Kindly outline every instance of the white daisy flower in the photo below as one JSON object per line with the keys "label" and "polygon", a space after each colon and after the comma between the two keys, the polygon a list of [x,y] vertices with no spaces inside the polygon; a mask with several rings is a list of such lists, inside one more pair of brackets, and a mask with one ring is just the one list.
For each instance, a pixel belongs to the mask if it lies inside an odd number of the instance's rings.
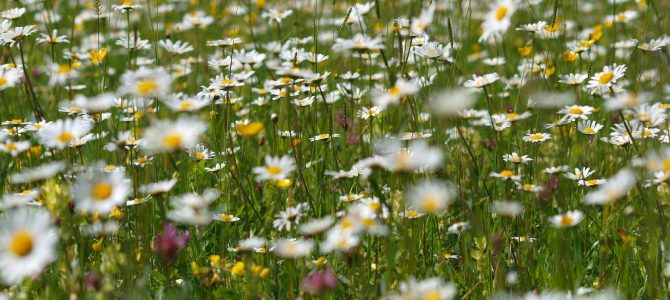
{"label": "white daisy flower", "polygon": [[25,279],[35,277],[41,273],[47,265],[57,259],[56,248],[58,240],[58,231],[51,223],[51,217],[46,210],[24,207],[6,212],[0,219],[0,278],[6,285],[13,285],[21,283]]}
{"label": "white daisy flower", "polygon": [[120,169],[114,172],[105,172],[101,163],[91,165],[86,171],[79,174],[71,192],[77,210],[92,214],[96,213],[107,214],[120,205],[124,204],[131,190],[130,181],[126,179],[124,171]]}
{"label": "white daisy flower", "polygon": [[551,216],[549,220],[553,227],[562,228],[573,227],[580,223],[584,219],[584,215],[581,211],[577,210],[572,210],[574,211],[569,211],[564,214]]}

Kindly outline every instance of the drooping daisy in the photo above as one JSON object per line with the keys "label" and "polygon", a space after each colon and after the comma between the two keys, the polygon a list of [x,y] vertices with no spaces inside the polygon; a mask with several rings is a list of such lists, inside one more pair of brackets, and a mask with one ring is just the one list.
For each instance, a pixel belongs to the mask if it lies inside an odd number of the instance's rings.
{"label": "drooping daisy", "polygon": [[86,171],[79,174],[71,192],[77,210],[92,214],[96,213],[107,214],[120,205],[124,204],[131,188],[129,182],[126,178],[123,170],[119,169],[114,172],[105,172],[100,164],[92,164]]}
{"label": "drooping daisy", "polygon": [[14,210],[8,211],[0,218],[0,280],[7,285],[19,284],[25,279],[38,276],[46,266],[57,258],[56,247],[58,240],[58,231],[51,223],[51,217],[46,210],[39,208],[20,207]]}
{"label": "drooping daisy", "polygon": [[588,74],[577,74],[569,73],[571,74],[564,75],[560,75],[559,78],[560,78],[558,82],[570,85],[578,85],[588,78]]}
{"label": "drooping daisy", "polygon": [[562,228],[573,227],[580,223],[584,219],[584,215],[581,211],[577,210],[572,210],[574,211],[569,211],[564,214],[551,216],[550,221],[553,227]]}
{"label": "drooping daisy", "polygon": [[21,26],[12,28],[4,32],[0,33],[0,42],[1,42],[10,47],[13,47],[17,45],[27,37],[38,31],[37,30],[35,25],[29,25],[27,26]]}
{"label": "drooping daisy", "polygon": [[383,49],[383,41],[381,37],[371,38],[362,34],[358,33],[350,39],[337,38],[334,45],[332,47],[334,51],[341,51],[339,52],[347,51],[362,52],[377,51]]}
{"label": "drooping daisy", "polygon": [[61,149],[72,146],[79,145],[82,138],[90,132],[93,126],[91,123],[79,118],[74,119],[62,119],[46,124],[37,134],[40,143],[46,147]]}
{"label": "drooping daisy", "polygon": [[172,55],[177,55],[187,53],[194,50],[193,46],[192,46],[187,42],[179,41],[173,42],[172,40],[168,39],[166,40],[162,40],[157,43],[165,50]]}
{"label": "drooping daisy", "polygon": [[157,153],[172,152],[184,148],[191,148],[196,146],[200,139],[200,137],[207,129],[207,124],[199,119],[194,117],[181,117],[175,121],[165,120],[156,120],[146,130],[144,135],[142,147],[150,153]]}
{"label": "drooping daisy", "polygon": [[528,155],[519,155],[518,153],[514,152],[511,154],[504,154],[503,156],[503,160],[517,164],[522,163],[527,163],[533,160],[532,158],[528,157]]}
{"label": "drooping daisy", "polygon": [[586,167],[580,169],[579,168],[575,168],[573,173],[568,172],[563,176],[565,177],[572,180],[582,180],[587,178],[594,173],[595,173],[595,170],[591,170],[590,168]]}
{"label": "drooping daisy", "polygon": [[497,81],[500,77],[497,73],[490,73],[481,76],[475,75],[473,75],[473,78],[468,80],[464,83],[464,86],[468,88],[482,88],[491,84]]}
{"label": "drooping daisy", "polygon": [[454,59],[451,55],[451,47],[442,45],[438,42],[433,41],[422,44],[421,46],[414,46],[412,49],[413,53],[425,58],[430,59],[441,61],[450,62],[450,63],[454,61]]}
{"label": "drooping daisy", "polygon": [[293,10],[290,9],[286,10],[268,9],[270,10],[265,11],[261,14],[261,18],[268,19],[277,23],[281,23],[283,19],[284,19],[291,15],[293,11]]}
{"label": "drooping daisy", "polygon": [[145,193],[151,195],[156,195],[166,193],[170,191],[176,184],[178,180],[173,178],[168,180],[151,183],[139,187],[140,192]]}
{"label": "drooping daisy", "polygon": [[14,8],[10,9],[0,12],[0,18],[11,20],[17,19],[24,15],[27,11],[27,9],[23,7],[19,7],[21,8]]}

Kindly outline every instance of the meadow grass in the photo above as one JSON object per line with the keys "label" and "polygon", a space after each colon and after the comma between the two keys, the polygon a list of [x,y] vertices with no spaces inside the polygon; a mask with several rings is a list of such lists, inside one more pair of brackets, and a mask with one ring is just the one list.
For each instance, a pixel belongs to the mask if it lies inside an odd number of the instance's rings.
{"label": "meadow grass", "polygon": [[124,298],[129,299],[471,299],[506,298],[667,299],[670,257],[666,252],[670,165],[669,93],[669,2],[657,0],[596,1],[568,0],[430,1],[426,0],[310,1],[21,0],[0,2],[0,122],[0,195],[0,299]]}

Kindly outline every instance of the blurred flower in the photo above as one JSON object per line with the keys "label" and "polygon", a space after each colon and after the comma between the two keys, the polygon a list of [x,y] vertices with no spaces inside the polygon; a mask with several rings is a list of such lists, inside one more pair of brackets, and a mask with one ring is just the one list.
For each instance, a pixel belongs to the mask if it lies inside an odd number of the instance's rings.
{"label": "blurred flower", "polygon": [[158,234],[154,239],[153,245],[154,249],[159,255],[165,259],[169,260],[173,260],[177,258],[177,254],[181,249],[185,248],[190,238],[190,232],[178,232],[175,225],[170,223],[165,223],[163,233]]}
{"label": "blurred flower", "polygon": [[324,270],[319,270],[303,278],[302,282],[302,286],[305,290],[307,292],[314,295],[320,295],[336,288],[338,284],[338,280],[336,275],[330,266],[326,266]]}
{"label": "blurred flower", "polygon": [[51,223],[51,217],[46,209],[23,207],[8,211],[0,218],[0,280],[8,285],[18,284],[25,279],[37,276],[43,271],[46,266],[57,258],[56,247],[59,238],[58,231]]}

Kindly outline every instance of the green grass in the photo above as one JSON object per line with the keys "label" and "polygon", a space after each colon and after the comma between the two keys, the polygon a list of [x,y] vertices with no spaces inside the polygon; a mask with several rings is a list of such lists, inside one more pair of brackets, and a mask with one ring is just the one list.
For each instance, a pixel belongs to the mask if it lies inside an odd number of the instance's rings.
{"label": "green grass", "polygon": [[[622,89],[631,93],[650,92],[651,103],[668,103],[669,46],[650,52],[638,48],[616,49],[615,43],[632,39],[642,42],[668,35],[670,3],[650,0],[646,3],[569,0],[521,1],[510,19],[510,28],[489,43],[478,41],[482,19],[493,4],[486,1],[440,1],[427,31],[431,41],[456,45],[451,63],[423,58],[411,52],[408,44],[419,40],[393,29],[397,17],[415,21],[431,1],[375,1],[372,9],[356,21],[352,1],[174,1],[172,9],[158,10],[166,1],[137,1],[142,7],[127,13],[112,11],[116,1],[48,0],[25,6],[19,1],[3,1],[0,10],[23,7],[29,10],[11,26],[37,25],[37,31],[14,46],[2,46],[0,63],[24,67],[26,79],[0,92],[0,119],[28,122],[80,117],[84,114],[58,111],[77,95],[91,97],[108,92],[126,100],[121,75],[142,68],[144,57],[152,60],[147,66],[169,69],[188,64],[192,72],[174,78],[169,90],[194,96],[216,76],[255,71],[243,86],[231,88],[195,112],[174,112],[159,98],[140,115],[117,106],[105,110],[109,117],[94,124],[91,133],[106,135],[75,147],[49,149],[33,131],[5,137],[0,142],[29,140],[33,148],[14,157],[0,152],[0,191],[6,198],[28,189],[40,191],[37,199],[49,212],[60,239],[54,251],[57,256],[39,275],[15,285],[0,285],[9,296],[22,299],[101,298],[231,299],[246,298],[277,299],[375,299],[399,291],[402,281],[439,277],[456,285],[455,299],[485,299],[501,293],[577,292],[579,288],[593,288],[592,296],[606,290],[617,290],[624,299],[666,299],[668,294],[667,220],[670,191],[665,181],[645,186],[655,169],[651,155],[668,147],[659,138],[669,129],[667,120],[645,126],[660,130],[655,137],[636,137],[621,147],[602,141],[624,119],[627,131],[640,116],[638,104],[622,110],[607,110],[604,105],[617,92],[613,87],[599,96],[582,89],[591,77],[612,63],[627,65]],[[373,221],[386,229],[384,234],[359,233],[360,242],[349,250],[321,253],[328,232],[305,238],[316,243],[308,257],[284,259],[268,248],[263,253],[228,251],[250,235],[272,240],[302,237],[294,223],[291,230],[279,230],[272,226],[277,214],[301,203],[307,203],[301,222],[332,215],[340,223],[345,212],[362,201],[340,202],[338,197],[354,193],[375,197],[388,211],[387,218],[377,215]],[[77,172],[100,161],[123,168],[131,187],[127,200],[148,196],[138,188],[149,183],[176,178],[178,183],[167,193],[153,196],[144,204],[121,206],[107,216],[78,211],[71,192]],[[142,147],[106,151],[103,147],[124,130],[139,139],[156,120],[174,120],[191,115],[207,124],[207,131],[198,141],[216,154],[209,160],[196,159],[183,150],[149,153]],[[407,133],[430,132],[423,140],[444,156],[437,166],[428,170],[395,171],[374,166],[369,176],[334,179],[325,171],[348,170],[359,161],[379,153],[379,141]],[[468,78],[494,72],[503,78],[482,89],[474,88],[475,108],[493,113],[533,113],[500,132],[472,123],[491,120],[488,113],[478,118],[436,115],[430,104],[436,93],[461,87]],[[626,194],[607,205],[586,205],[583,199],[599,187],[584,187],[560,174],[543,173],[544,168],[561,165],[596,170],[588,179],[610,179],[622,168],[632,169],[638,182]],[[200,194],[211,187],[219,194],[204,210],[240,217],[238,222],[215,221],[198,227],[166,219],[176,196],[193,192]],[[452,194],[448,210],[415,218],[403,218],[413,186],[425,179],[448,182]],[[596,109],[587,118],[605,126],[592,137],[578,131],[576,121],[550,128],[544,126],[564,116],[556,112],[565,105],[533,106],[530,99],[546,104],[543,94],[568,93],[572,103]],[[285,77],[272,68],[282,61],[301,70],[330,75],[319,84],[288,83],[289,91],[304,86],[307,91],[273,100],[257,91],[267,82]],[[400,80],[434,76],[432,83],[386,107],[379,116],[363,120],[356,113],[378,101],[377,91],[385,91]],[[171,259],[160,256],[153,243],[166,222],[177,224],[178,231],[191,233],[187,245]],[[336,38],[349,39],[359,33],[383,39],[383,49],[370,58],[333,50]],[[265,155],[292,157],[296,167],[284,182],[258,181],[253,168],[265,165]],[[49,179],[25,184],[12,183],[10,176],[54,160],[67,162],[67,169]],[[261,63],[235,71],[229,65],[218,70],[208,65],[210,58],[223,59],[242,48],[267,55]],[[310,38],[294,47],[329,56],[324,62],[315,64],[286,55],[290,48],[269,52],[267,42],[290,43],[293,38]],[[306,276],[331,267],[337,277],[337,288],[312,296],[302,282]],[[51,63],[74,67],[80,75],[66,83],[50,86]],[[556,37],[547,39],[515,28],[542,20],[558,26]],[[582,210],[585,218],[572,228],[553,228],[550,217],[572,210]],[[542,192],[523,192],[513,182],[488,175],[508,169],[521,176],[519,181],[544,187]],[[176,30],[186,15],[199,11],[213,19],[209,26]],[[493,202],[515,200],[523,207],[523,214],[512,217],[494,213]],[[367,91],[359,100],[344,94],[333,104],[319,100],[346,85]],[[148,49],[131,51],[115,43],[120,36],[129,34],[149,41]],[[187,41],[194,51],[172,55],[159,46],[158,40]],[[564,59],[569,41],[592,41],[575,61]],[[115,221],[119,229],[104,235],[86,235],[85,227]],[[36,43],[37,35],[56,29],[71,43]],[[260,17],[271,8],[294,9],[280,24]],[[584,73],[590,77],[576,87],[557,82],[561,74]],[[606,17],[626,11],[638,12],[634,20],[606,24]],[[537,144],[522,141],[527,132],[551,133],[551,139]],[[263,129],[242,135],[234,122],[248,119]],[[526,164],[515,164],[501,159],[514,151],[534,159]],[[237,36],[242,42],[233,46],[211,47],[206,42]],[[34,17],[50,9],[62,17],[54,22],[37,22]],[[90,63],[88,51],[105,48],[109,51],[99,63]],[[471,227],[459,234],[447,232],[450,225],[464,221]],[[522,75],[525,84],[507,88],[504,79]],[[295,106],[292,101],[310,96],[318,98],[308,107]],[[506,63],[491,67],[481,61],[487,57],[503,57]],[[308,139],[325,133],[341,136],[317,142]],[[132,162],[145,155],[154,159],[144,167]],[[358,71],[359,79],[345,80],[338,75]],[[263,107],[251,103],[262,95],[268,99]],[[276,132],[297,131],[296,137],[281,137]],[[218,163],[226,165],[218,172],[204,171]],[[1,210],[4,219],[12,215],[14,207]],[[532,69],[541,64],[541,70],[519,71],[520,65]],[[521,55],[523,46],[532,48],[531,55]],[[597,27],[595,35],[584,34],[584,30]],[[235,5],[248,11],[234,15]],[[657,71],[648,78],[641,75],[647,70]],[[6,123],[2,129],[24,128]],[[404,148],[414,144],[409,141],[399,141]],[[84,11],[92,17],[82,22]],[[64,56],[71,51],[79,57]]]}

